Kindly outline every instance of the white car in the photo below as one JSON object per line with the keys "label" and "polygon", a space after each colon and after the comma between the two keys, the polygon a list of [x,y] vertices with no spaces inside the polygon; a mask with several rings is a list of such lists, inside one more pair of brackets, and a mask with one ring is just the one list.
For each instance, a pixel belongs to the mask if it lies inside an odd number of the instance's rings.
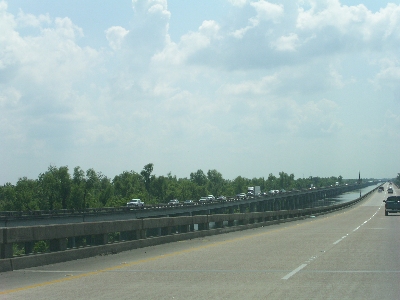
{"label": "white car", "polygon": [[211,201],[215,201],[215,197],[212,195],[208,195],[207,197],[208,201],[213,202]]}
{"label": "white car", "polygon": [[205,204],[204,203],[208,202],[208,201],[207,197],[202,197],[199,199],[199,203],[201,204]]}
{"label": "white car", "polygon": [[144,207],[144,202],[143,202],[139,199],[131,199],[130,202],[127,203],[127,207]]}
{"label": "white car", "polygon": [[244,193],[240,193],[236,195],[236,198],[239,199],[246,199],[246,194]]}
{"label": "white car", "polygon": [[177,205],[181,203],[176,199],[172,199],[174,200],[170,200],[168,203],[168,205]]}

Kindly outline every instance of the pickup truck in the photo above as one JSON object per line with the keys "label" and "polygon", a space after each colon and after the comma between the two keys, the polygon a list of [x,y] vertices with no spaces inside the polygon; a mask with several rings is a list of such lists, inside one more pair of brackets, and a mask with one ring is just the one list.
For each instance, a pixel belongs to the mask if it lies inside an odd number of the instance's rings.
{"label": "pickup truck", "polygon": [[389,213],[399,213],[400,211],[400,196],[390,196],[385,200],[382,201],[385,202],[385,216],[388,216]]}
{"label": "pickup truck", "polygon": [[128,207],[136,208],[140,208],[144,207],[144,202],[143,202],[139,199],[132,199],[125,205]]}

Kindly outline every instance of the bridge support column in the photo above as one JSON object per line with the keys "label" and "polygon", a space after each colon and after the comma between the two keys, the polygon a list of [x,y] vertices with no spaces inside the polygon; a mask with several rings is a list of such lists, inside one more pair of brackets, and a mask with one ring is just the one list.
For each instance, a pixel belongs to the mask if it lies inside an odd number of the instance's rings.
{"label": "bridge support column", "polygon": [[142,230],[136,230],[136,235],[137,239],[146,239],[147,235],[146,234],[146,230],[144,229],[140,229]]}
{"label": "bridge support column", "polygon": [[209,228],[209,223],[202,223],[198,224],[198,230],[208,230]]}
{"label": "bridge support column", "polygon": [[1,244],[0,247],[0,258],[3,259],[8,258],[12,258],[13,256],[13,245],[12,243],[10,244]]}
{"label": "bridge support column", "polygon": [[95,242],[94,240],[95,245],[104,245],[108,243],[108,234],[100,234],[95,236]]}
{"label": "bridge support column", "polygon": [[68,248],[69,248],[71,249],[76,247],[76,242],[75,237],[72,237],[68,238]]}
{"label": "bridge support column", "polygon": [[34,243],[32,242],[25,242],[24,245],[25,254],[29,254],[33,252]]}
{"label": "bridge support column", "polygon": [[85,237],[86,239],[86,245],[88,246],[89,245],[93,245],[92,237],[93,236],[89,235]]}
{"label": "bridge support column", "polygon": [[180,233],[186,233],[190,231],[190,225],[184,225],[180,226]]}
{"label": "bridge support column", "polygon": [[120,232],[120,241],[125,241],[134,240],[138,238],[138,233],[135,231],[123,231],[125,232]]}
{"label": "bridge support column", "polygon": [[223,221],[218,221],[220,222],[215,222],[215,227],[218,228],[222,228],[223,226]]}
{"label": "bridge support column", "polygon": [[64,251],[68,248],[67,247],[68,242],[67,238],[63,238],[59,239],[54,239],[50,240],[50,250],[51,252]]}

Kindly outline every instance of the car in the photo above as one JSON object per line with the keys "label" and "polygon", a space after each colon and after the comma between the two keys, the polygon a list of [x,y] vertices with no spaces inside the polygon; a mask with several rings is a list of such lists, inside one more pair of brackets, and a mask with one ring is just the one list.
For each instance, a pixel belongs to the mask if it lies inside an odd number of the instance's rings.
{"label": "car", "polygon": [[208,198],[206,197],[202,197],[199,199],[199,203],[203,204],[208,202]]}
{"label": "car", "polygon": [[393,188],[391,187],[390,186],[387,190],[387,192],[393,194]]}
{"label": "car", "polygon": [[211,201],[215,201],[215,197],[212,195],[208,195],[207,197],[208,201],[213,202]]}
{"label": "car", "polygon": [[222,196],[220,196],[216,199],[219,201],[226,201],[226,197],[221,195]]}
{"label": "car", "polygon": [[380,192],[384,191],[384,187],[382,186],[381,185],[378,189],[378,192]]}
{"label": "car", "polygon": [[127,202],[126,206],[129,207],[144,207],[144,202],[143,202],[139,199],[132,199],[128,202]]}
{"label": "car", "polygon": [[181,203],[176,199],[173,199],[169,201],[168,204],[169,205],[176,205]]}
{"label": "car", "polygon": [[246,199],[246,194],[244,193],[240,193],[236,195],[236,198],[241,199]]}
{"label": "car", "polygon": [[184,204],[194,204],[194,201],[192,200],[186,200],[185,199]]}

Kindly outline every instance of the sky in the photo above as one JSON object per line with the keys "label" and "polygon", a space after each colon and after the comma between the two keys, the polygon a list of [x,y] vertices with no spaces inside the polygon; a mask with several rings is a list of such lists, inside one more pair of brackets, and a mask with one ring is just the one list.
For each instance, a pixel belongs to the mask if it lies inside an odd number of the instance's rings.
{"label": "sky", "polygon": [[170,174],[183,178],[200,169],[206,172],[216,168],[226,179],[263,177],[284,172],[299,178],[311,176],[357,178],[360,171],[362,178],[395,178],[400,171],[396,158],[400,145],[400,1],[354,0],[169,0],[122,0],[118,1],[70,0],[0,0],[0,184],[15,183],[21,176],[35,179],[50,166],[88,169],[92,168],[110,178],[127,171],[140,172],[147,163],[154,163],[153,174],[158,176]]}

